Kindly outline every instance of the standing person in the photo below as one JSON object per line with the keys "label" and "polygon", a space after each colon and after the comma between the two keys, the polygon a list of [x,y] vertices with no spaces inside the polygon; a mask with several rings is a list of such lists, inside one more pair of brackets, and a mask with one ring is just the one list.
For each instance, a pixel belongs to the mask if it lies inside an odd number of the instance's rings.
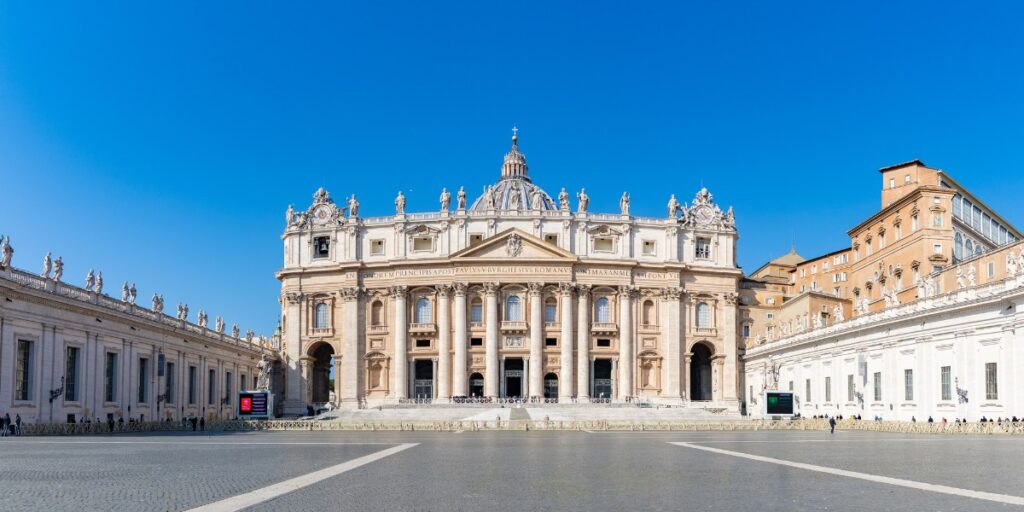
{"label": "standing person", "polygon": [[830,434],[834,434],[836,423],[836,421],[834,417],[829,417]]}
{"label": "standing person", "polygon": [[194,415],[190,420],[192,432],[196,431],[197,427],[197,419]]}
{"label": "standing person", "polygon": [[199,420],[200,431],[205,431],[205,417],[201,417]]}
{"label": "standing person", "polygon": [[0,428],[0,437],[6,437],[9,435],[10,419],[9,413],[5,413],[0,423],[2,423],[2,428]]}
{"label": "standing person", "polygon": [[21,426],[22,420],[19,412],[17,415],[16,413],[15,424],[15,435],[20,437],[21,435]]}

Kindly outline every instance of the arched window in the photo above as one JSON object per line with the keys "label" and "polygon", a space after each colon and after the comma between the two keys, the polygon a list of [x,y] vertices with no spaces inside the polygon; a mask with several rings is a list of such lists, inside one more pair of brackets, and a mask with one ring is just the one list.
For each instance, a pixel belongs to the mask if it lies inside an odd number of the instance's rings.
{"label": "arched window", "polygon": [[984,251],[984,247],[980,244],[976,244],[974,254],[977,255],[981,255]]}
{"label": "arched window", "polygon": [[557,303],[555,298],[550,297],[545,300],[544,311],[544,321],[549,323],[557,321]]}
{"label": "arched window", "polygon": [[611,323],[611,318],[610,305],[609,300],[605,297],[599,297],[595,304],[596,315],[595,322],[598,323]]}
{"label": "arched window", "polygon": [[506,300],[505,316],[507,321],[522,321],[522,305],[520,297],[515,295],[511,295]]}
{"label": "arched window", "polygon": [[470,322],[477,323],[483,323],[482,314],[482,300],[479,298],[474,298],[471,303],[470,308]]}
{"label": "arched window", "polygon": [[432,309],[430,300],[425,297],[422,297],[417,300],[416,305],[415,323],[422,324],[427,324],[432,323]]}
{"label": "arched window", "polygon": [[699,302],[696,307],[696,320],[698,328],[711,328],[711,310],[709,305],[704,302]]}
{"label": "arched window", "polygon": [[654,309],[654,304],[652,300],[647,300],[643,302],[642,311],[642,325],[656,325],[656,319]]}
{"label": "arched window", "polygon": [[326,303],[321,302],[316,304],[314,311],[314,328],[320,329],[324,329],[328,327],[328,307]]}
{"label": "arched window", "polygon": [[974,252],[974,244],[972,240],[968,239],[965,246],[966,248],[965,258],[969,258]]}
{"label": "arched window", "polygon": [[962,235],[959,232],[955,234],[954,243],[954,257],[957,259],[962,259],[963,257],[964,244]]}
{"label": "arched window", "polygon": [[371,325],[375,326],[379,326],[384,325],[383,304],[379,301],[375,301],[371,306]]}

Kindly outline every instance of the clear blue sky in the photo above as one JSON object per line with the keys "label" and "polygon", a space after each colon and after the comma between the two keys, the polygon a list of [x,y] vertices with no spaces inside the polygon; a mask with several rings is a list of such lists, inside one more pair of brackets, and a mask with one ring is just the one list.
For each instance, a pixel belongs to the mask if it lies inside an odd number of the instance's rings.
{"label": "clear blue sky", "polygon": [[172,311],[178,300],[268,334],[276,323],[283,212],[290,202],[304,209],[318,185],[325,185],[336,198],[356,192],[366,216],[391,213],[395,191],[405,190],[411,211],[434,210],[441,186],[475,192],[497,177],[513,123],[517,123],[532,177],[550,192],[587,186],[594,210],[613,211],[623,189],[631,192],[635,214],[662,215],[669,192],[689,201],[703,182],[723,205],[734,204],[741,233],[740,262],[748,272],[795,244],[806,257],[847,246],[845,231],[879,208],[879,167],[915,158],[948,171],[1010,221],[1023,228],[1024,45],[1019,34],[1023,11],[1016,5],[928,2],[913,4],[751,3],[554,3],[549,2],[363,3],[296,7],[294,3],[119,3],[0,2],[0,232],[13,236],[16,266],[36,271],[46,250],[65,257],[67,279],[80,283],[89,268],[101,269],[113,296],[124,279],[137,281],[142,303],[159,290]]}

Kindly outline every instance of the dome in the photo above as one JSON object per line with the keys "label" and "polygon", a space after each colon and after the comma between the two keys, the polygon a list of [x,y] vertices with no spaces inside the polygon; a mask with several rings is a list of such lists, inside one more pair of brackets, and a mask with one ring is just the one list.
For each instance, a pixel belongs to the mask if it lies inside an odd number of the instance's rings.
{"label": "dome", "polygon": [[555,202],[544,190],[532,183],[527,173],[528,169],[525,156],[518,150],[518,137],[514,133],[518,130],[513,127],[512,147],[504,158],[500,178],[498,182],[485,188],[483,192],[473,203],[470,208],[471,211],[504,210],[512,210],[529,211],[534,209],[534,197],[539,203],[535,209],[545,211],[553,211],[558,209]]}

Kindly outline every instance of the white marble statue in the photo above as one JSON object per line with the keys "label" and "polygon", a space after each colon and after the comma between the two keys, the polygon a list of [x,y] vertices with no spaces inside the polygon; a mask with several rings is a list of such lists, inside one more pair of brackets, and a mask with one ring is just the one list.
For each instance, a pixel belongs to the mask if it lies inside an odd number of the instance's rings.
{"label": "white marble statue", "polygon": [[917,289],[917,296],[919,299],[926,297],[926,289],[924,280],[918,276],[915,281],[915,285]]}
{"label": "white marble statue", "polygon": [[966,275],[968,286],[972,287],[976,285],[976,267],[973,265],[969,265]]}
{"label": "white marble statue", "polygon": [[559,205],[561,211],[568,212],[570,208],[569,199],[569,195],[564,187],[562,187],[558,197],[559,199]]}
{"label": "white marble statue", "polygon": [[268,354],[264,352],[262,355],[261,360],[257,363],[258,375],[256,389],[270,391],[270,376],[273,366]]}
{"label": "white marble statue", "polygon": [[937,286],[935,280],[933,276],[930,275],[925,278],[925,297],[934,297],[937,293]]}
{"label": "white marble statue", "polygon": [[1015,256],[1012,251],[1008,251],[1006,257],[1006,273],[1008,277],[1016,276],[1017,272],[1017,260]]}
{"label": "white marble statue", "polygon": [[731,205],[727,210],[723,218],[723,226],[726,228],[731,228],[735,227],[735,216],[734,211]]}
{"label": "white marble statue", "polygon": [[176,318],[180,320],[184,318],[182,312],[183,310],[182,303],[178,302],[176,309]]}
{"label": "white marble statue", "polygon": [[619,201],[621,215],[629,215],[630,203],[630,198],[628,192],[624,192],[620,198],[620,203]]}
{"label": "white marble statue", "polygon": [[536,211],[540,211],[543,206],[543,200],[542,195],[539,189],[535,187],[532,192],[531,196],[530,205],[531,210]]}
{"label": "white marble statue", "polygon": [[183,304],[182,315],[182,320],[187,320],[189,315],[189,308],[187,304]]}
{"label": "white marble statue", "polygon": [[286,227],[290,226],[294,223],[295,219],[295,211],[293,205],[289,204],[286,210]]}
{"label": "white marble statue", "polygon": [[137,290],[134,282],[133,282],[129,290],[129,301],[132,305],[136,303],[137,295]]}
{"label": "white marble statue", "polygon": [[1017,260],[1017,275],[1024,273],[1024,248],[1018,249]]}
{"label": "white marble statue", "polygon": [[458,210],[465,210],[466,206],[466,194],[463,186],[461,186],[457,194],[457,206]]}
{"label": "white marble statue", "polygon": [[406,203],[406,199],[402,191],[398,191],[394,204],[395,204],[395,209],[396,215],[404,215],[405,211]]}
{"label": "white marble statue", "polygon": [[51,274],[53,265],[50,251],[44,256],[43,265],[43,270],[41,276],[45,279],[49,279]]}
{"label": "white marble statue", "polygon": [[95,291],[98,294],[102,294],[103,287],[104,283],[103,282],[102,271],[99,271],[96,278]]}
{"label": "white marble statue", "polygon": [[962,267],[958,266],[955,271],[956,281],[958,289],[964,289],[967,285],[965,276]]}
{"label": "white marble statue", "polygon": [[215,331],[219,333],[223,333],[225,329],[225,324],[222,317],[218,315],[215,320]]}
{"label": "white marble statue", "polygon": [[483,198],[483,202],[484,206],[488,209],[495,209],[495,200],[492,186],[488,185],[484,191]]}
{"label": "white marble statue", "polygon": [[589,202],[589,197],[586,192],[585,188],[582,188],[578,194],[577,192],[578,206],[577,213],[586,213],[588,208]]}
{"label": "white marble statue", "polygon": [[200,310],[198,316],[198,325],[201,327],[207,327],[208,319],[207,312],[206,314],[205,310]]}
{"label": "white marble statue", "polygon": [[152,311],[159,313],[163,313],[164,307],[164,300],[162,296],[156,293],[154,293],[152,297]]}
{"label": "white marble statue", "polygon": [[95,285],[95,279],[94,270],[90,269],[85,279],[85,289],[92,292]]}
{"label": "white marble statue", "polygon": [[240,329],[238,325],[237,324],[233,324],[232,326],[231,335],[233,338],[239,338],[240,336]]}
{"label": "white marble statue", "polygon": [[350,218],[354,218],[358,217],[359,210],[360,204],[355,195],[353,193],[347,202],[348,208],[348,214]]}
{"label": "white marble statue", "polygon": [[844,313],[842,305],[837,304],[833,309],[834,323],[839,323],[844,321]]}
{"label": "white marble statue", "polygon": [[890,294],[888,290],[883,287],[881,294],[885,304],[886,309],[892,307],[892,299]]}
{"label": "white marble statue", "polygon": [[6,269],[10,267],[14,251],[13,247],[10,243],[10,237],[6,236],[0,243],[0,268]]}
{"label": "white marble statue", "polygon": [[817,314],[813,316],[813,329],[819,329],[823,326],[822,321],[821,315]]}
{"label": "white marble statue", "polygon": [[53,278],[55,282],[59,282],[63,276],[64,264],[61,256],[57,256],[59,257],[54,261],[54,274]]}
{"label": "white marble statue", "polygon": [[447,190],[447,189],[443,187],[442,192],[439,199],[441,207],[441,212],[448,212],[450,207],[451,195]]}
{"label": "white marble statue", "polygon": [[520,189],[517,184],[513,184],[509,192],[509,203],[508,208],[511,210],[519,210],[521,201],[520,196]]}
{"label": "white marble statue", "polygon": [[249,328],[246,332],[245,338],[247,342],[251,344],[253,339],[255,335],[253,330]]}
{"label": "white marble statue", "polygon": [[129,285],[126,280],[123,284],[121,291],[121,298],[122,302],[128,302],[130,295]]}
{"label": "white marble statue", "polygon": [[678,218],[680,208],[680,204],[674,194],[672,194],[668,202],[668,216],[670,219],[674,219]]}

